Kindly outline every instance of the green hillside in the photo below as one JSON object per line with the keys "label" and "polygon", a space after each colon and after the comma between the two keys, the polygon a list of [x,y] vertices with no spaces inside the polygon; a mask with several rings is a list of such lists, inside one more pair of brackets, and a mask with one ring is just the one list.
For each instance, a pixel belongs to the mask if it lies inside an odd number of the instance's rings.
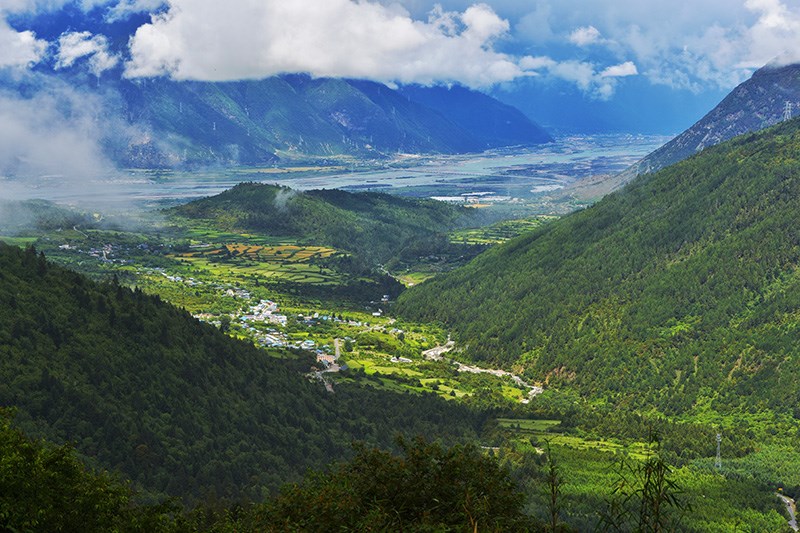
{"label": "green hillside", "polygon": [[249,230],[272,236],[301,238],[315,244],[330,246],[381,263],[402,254],[406,249],[411,253],[424,253],[427,248],[438,251],[448,243],[447,232],[476,218],[476,211],[432,200],[403,198],[381,193],[351,193],[339,190],[317,190],[302,192],[279,186],[245,183],[215,196],[174,208],[172,212],[181,216],[213,223],[214,227],[231,230]]}
{"label": "green hillside", "polygon": [[486,252],[465,267],[405,292],[396,311],[418,320],[441,320],[453,328],[468,357],[518,366],[529,377],[555,387],[573,386],[587,394],[610,399],[615,405],[656,409],[664,413],[758,412],[766,409],[799,417],[800,379],[797,333],[800,322],[800,202],[800,122],[792,121],[761,133],[738,138],[632,184],[588,208]]}
{"label": "green hillside", "polygon": [[46,261],[42,255],[0,243],[0,407],[16,407],[18,424],[29,433],[59,442],[72,441],[80,452],[97,465],[120,472],[148,491],[195,498],[231,497],[260,499],[269,490],[301,475],[309,467],[319,467],[350,454],[353,438],[390,446],[394,433],[439,435],[448,440],[474,436],[483,419],[465,408],[429,396],[390,393],[346,384],[337,385],[335,395],[303,376],[312,362],[304,357],[284,358],[230,337],[157,298],[113,284],[98,284]]}

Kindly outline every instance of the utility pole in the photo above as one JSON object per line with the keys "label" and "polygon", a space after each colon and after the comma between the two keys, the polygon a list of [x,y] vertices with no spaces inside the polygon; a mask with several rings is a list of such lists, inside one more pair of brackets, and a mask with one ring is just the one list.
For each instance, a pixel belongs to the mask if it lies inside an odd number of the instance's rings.
{"label": "utility pole", "polygon": [[793,106],[792,102],[788,101],[785,102],[783,121],[789,121],[792,117],[792,112]]}
{"label": "utility pole", "polygon": [[719,432],[716,436],[717,447],[715,463],[715,468],[719,470],[720,468],[721,470],[721,446],[720,448],[722,437],[720,433]]}

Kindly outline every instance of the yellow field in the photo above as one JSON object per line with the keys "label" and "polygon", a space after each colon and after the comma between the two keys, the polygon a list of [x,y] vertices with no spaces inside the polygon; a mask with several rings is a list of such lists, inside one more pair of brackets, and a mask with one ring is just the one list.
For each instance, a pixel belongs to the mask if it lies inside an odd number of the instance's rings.
{"label": "yellow field", "polygon": [[327,259],[336,253],[335,249],[325,247],[313,246],[280,245],[274,246],[263,246],[233,243],[235,244],[227,244],[222,247],[177,254],[176,257],[184,259],[219,256],[223,255],[261,262],[295,263],[300,262],[307,262],[313,259]]}

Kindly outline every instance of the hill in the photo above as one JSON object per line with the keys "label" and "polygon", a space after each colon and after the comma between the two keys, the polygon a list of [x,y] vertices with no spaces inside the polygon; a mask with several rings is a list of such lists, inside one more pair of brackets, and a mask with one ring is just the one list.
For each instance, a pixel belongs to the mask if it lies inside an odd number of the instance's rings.
{"label": "hill", "polygon": [[121,473],[152,493],[164,493],[191,499],[225,497],[258,499],[287,480],[296,479],[309,467],[318,467],[350,455],[353,438],[390,446],[394,433],[440,435],[447,439],[474,437],[482,416],[434,397],[392,393],[341,383],[333,394],[302,376],[312,362],[302,356],[284,358],[232,338],[155,297],[111,283],[101,285],[48,262],[41,254],[0,243],[0,407],[16,407],[19,426],[33,435],[61,443],[69,441],[92,463]]}
{"label": "hill", "polygon": [[212,221],[215,228],[257,231],[267,235],[299,238],[318,245],[325,245],[356,254],[372,263],[382,263],[405,253],[424,254],[427,249],[439,251],[449,230],[477,219],[477,211],[433,200],[406,198],[375,192],[352,193],[335,189],[299,191],[275,185],[243,183],[216,196],[195,201],[172,209],[171,213],[197,220]]}
{"label": "hill", "polygon": [[467,266],[408,290],[400,299],[396,311],[419,320],[440,320],[454,329],[467,358],[496,361],[524,372],[527,377],[558,387],[574,387],[585,394],[608,399],[614,405],[659,409],[662,413],[772,411],[795,416],[800,384],[797,364],[797,310],[800,306],[800,241],[796,221],[800,215],[800,121],[795,120],[758,134],[743,136],[637,181],[588,208],[485,252]]}
{"label": "hill", "polygon": [[694,125],[622,173],[608,179],[603,188],[609,191],[618,188],[641,174],[652,173],[683,160],[704,149],[746,133],[762,130],[783,121],[787,102],[791,104],[795,117],[800,111],[800,63],[784,66],[769,64],[754,73],[752,77],[734,89],[726,98]]}

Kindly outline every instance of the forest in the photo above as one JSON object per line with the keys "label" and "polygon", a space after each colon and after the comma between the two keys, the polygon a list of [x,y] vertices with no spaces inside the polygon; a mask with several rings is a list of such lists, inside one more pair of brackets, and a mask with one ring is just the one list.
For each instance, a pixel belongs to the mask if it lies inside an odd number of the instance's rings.
{"label": "forest", "polygon": [[[774,491],[798,495],[797,402],[793,342],[798,295],[795,266],[800,258],[793,201],[798,183],[798,127],[794,122],[762,134],[741,138],[632,185],[590,208],[559,220],[532,223],[527,234],[492,247],[468,265],[406,291],[397,303],[381,302],[390,315],[376,318],[360,301],[388,293],[366,284],[363,297],[348,300],[329,289],[315,302],[314,286],[352,292],[346,276],[323,261],[360,261],[367,271],[425,253],[425,245],[495,238],[462,228],[463,208],[328,191],[301,193],[253,183],[167,213],[175,233],[130,233],[79,226],[85,218],[42,204],[43,233],[13,241],[42,245],[60,261],[93,274],[93,280],[50,262],[37,248],[0,245],[0,406],[12,409],[3,413],[2,492],[14,495],[27,478],[77,484],[102,513],[96,530],[219,531],[317,529],[335,521],[345,529],[474,530],[476,520],[498,530],[581,530],[635,531],[637,519],[690,531],[729,531],[744,523],[758,531],[779,531],[787,526]],[[334,394],[310,376],[314,353],[255,346],[238,315],[247,313],[252,300],[275,299],[290,317],[281,333],[291,340],[316,339],[320,347],[346,337],[343,360],[354,367],[338,376]],[[427,361],[420,352],[444,342],[450,330],[457,341],[452,360],[502,366],[545,388],[543,393],[522,404],[523,390],[485,375],[460,374],[449,361]],[[444,515],[444,504],[414,515],[422,504],[406,486],[410,468],[415,479],[432,479],[427,502],[443,499],[469,512]],[[630,498],[654,487],[666,489],[668,513],[641,515]],[[67,521],[70,508],[56,497],[40,500],[22,491],[44,516]],[[501,502],[481,500],[482,482],[492,482]],[[461,492],[437,493],[444,479],[459,479]],[[49,531],[43,518],[41,524],[3,523],[21,530]],[[721,433],[722,467],[713,465],[716,433]],[[396,492],[380,492],[373,479],[385,479]],[[0,496],[0,512],[20,504]],[[192,317],[212,314],[219,328]],[[370,211],[383,224],[360,222]],[[300,197],[303,208],[280,211]]]}
{"label": "forest", "polygon": [[481,224],[484,216],[476,210],[427,199],[404,198],[376,192],[352,193],[334,189],[299,191],[275,185],[243,183],[221,194],[173,208],[170,213],[195,220],[210,221],[217,229],[259,231],[277,237],[299,237],[319,245],[329,246],[352,253],[372,265],[380,264],[409,253],[419,256],[439,252],[450,244],[446,235],[453,229]]}
{"label": "forest", "polygon": [[250,343],[234,339],[156,297],[109,282],[100,284],[50,263],[30,246],[25,250],[0,243],[0,405],[16,409],[16,424],[35,437],[46,437],[56,442],[71,442],[94,464],[123,473],[141,489],[155,495],[180,496],[191,502],[201,499],[258,499],[313,468],[350,456],[353,439],[390,447],[394,434],[435,434],[450,442],[476,438],[486,415],[430,395],[400,394],[352,384],[338,387],[335,394],[327,394],[322,386],[303,377],[312,363],[310,357],[276,357]]}
{"label": "forest", "polygon": [[418,321],[440,321],[453,329],[464,358],[501,364],[551,387],[571,388],[602,403],[631,410],[639,409],[724,427],[734,415],[740,427],[794,437],[800,394],[796,341],[800,295],[800,233],[796,222],[800,217],[800,121],[794,120],[761,133],[743,136],[631,184],[598,203],[487,251],[469,264],[404,292],[394,311]]}

